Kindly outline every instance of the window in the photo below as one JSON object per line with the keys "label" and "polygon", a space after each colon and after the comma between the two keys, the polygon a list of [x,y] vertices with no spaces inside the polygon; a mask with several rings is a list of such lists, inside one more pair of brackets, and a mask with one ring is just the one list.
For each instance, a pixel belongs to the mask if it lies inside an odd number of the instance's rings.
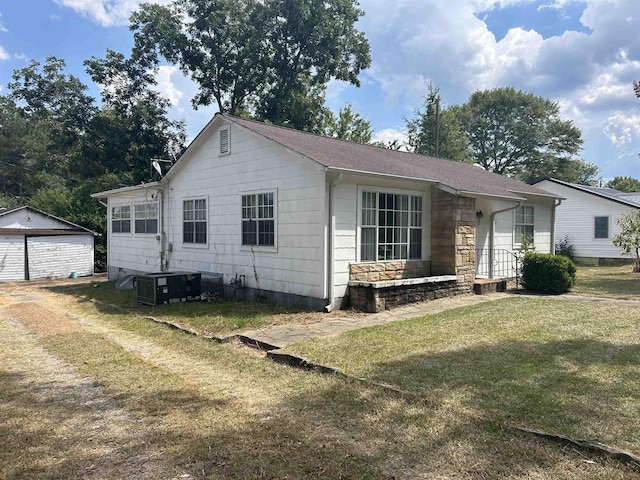
{"label": "window", "polygon": [[112,233],[131,233],[131,217],[130,206],[113,206],[112,209]]}
{"label": "window", "polygon": [[609,238],[609,216],[598,216],[600,217],[595,217],[594,222],[594,239],[605,239]]}
{"label": "window", "polygon": [[413,195],[371,192],[362,192],[361,247],[361,261],[373,261],[419,259],[422,257],[422,197]]}
{"label": "window", "polygon": [[230,135],[229,126],[222,128],[219,132],[219,154],[221,155],[230,153]]}
{"label": "window", "polygon": [[531,244],[533,244],[534,238],[534,206],[521,206],[516,210],[515,219],[515,236],[514,243],[519,245],[526,241]]}
{"label": "window", "polygon": [[275,211],[274,192],[265,193],[242,195],[242,245],[251,246],[275,246]]}
{"label": "window", "polygon": [[183,201],[183,242],[194,244],[207,244],[207,210],[206,199],[192,199]]}
{"label": "window", "polygon": [[158,212],[157,203],[146,203],[144,204],[136,204],[134,207],[134,215],[135,219],[134,224],[136,234],[156,234],[158,230]]}

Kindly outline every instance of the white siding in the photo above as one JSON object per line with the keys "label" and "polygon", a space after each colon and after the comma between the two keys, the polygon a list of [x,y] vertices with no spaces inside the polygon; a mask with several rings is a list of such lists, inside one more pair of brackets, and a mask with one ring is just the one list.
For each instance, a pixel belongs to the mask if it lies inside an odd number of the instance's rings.
{"label": "white siding", "polygon": [[24,236],[18,235],[11,235],[7,236],[0,236],[0,281],[12,281],[25,279],[24,270],[24,244],[25,240]]}
{"label": "white siding", "polygon": [[[314,163],[232,123],[230,135],[231,145],[229,154],[219,156],[219,129],[212,129],[189,154],[192,158],[184,158],[178,171],[173,174],[165,201],[167,243],[172,243],[172,251],[169,256],[169,269],[222,273],[226,284],[237,274],[244,275],[248,287],[318,298],[325,298],[325,230],[327,219],[325,203],[325,183],[324,170]],[[241,195],[259,192],[276,192],[277,204],[276,247],[242,247],[241,242]],[[182,201],[189,198],[206,198],[208,211],[208,240],[206,245],[189,245],[182,242]]]}
{"label": "white siding", "polygon": [[[636,209],[631,207],[562,185],[547,181],[544,181],[535,185],[566,198],[556,210],[556,220],[555,239],[556,243],[562,240],[567,236],[570,244],[574,247],[576,257],[597,258],[626,258],[612,242],[612,238],[620,232],[620,228],[615,221],[621,215],[630,213]],[[594,238],[595,217],[609,216],[609,238],[603,239]]]}
{"label": "white siding", "polygon": [[[148,273],[160,271],[160,242],[158,234],[135,234],[134,219],[135,204],[158,201],[158,189],[142,188],[111,196],[108,201],[107,223],[108,241],[107,250],[109,271],[120,268],[127,270],[133,270]],[[130,206],[131,218],[131,233],[112,233],[112,222],[111,215],[113,206]],[[158,230],[160,227],[160,221],[158,221]]]}
{"label": "white siding", "polygon": [[57,236],[27,237],[29,280],[48,278],[68,278],[73,271],[79,276],[93,275],[94,258],[93,241],[92,235],[61,235]]}

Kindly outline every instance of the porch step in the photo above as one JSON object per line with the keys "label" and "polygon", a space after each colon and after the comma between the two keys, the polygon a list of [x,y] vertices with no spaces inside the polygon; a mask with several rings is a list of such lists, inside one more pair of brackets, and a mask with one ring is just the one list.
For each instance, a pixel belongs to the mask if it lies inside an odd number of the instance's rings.
{"label": "porch step", "polygon": [[497,292],[502,292],[506,291],[507,281],[504,279],[475,279],[474,284],[473,290],[475,294],[480,295],[484,295]]}

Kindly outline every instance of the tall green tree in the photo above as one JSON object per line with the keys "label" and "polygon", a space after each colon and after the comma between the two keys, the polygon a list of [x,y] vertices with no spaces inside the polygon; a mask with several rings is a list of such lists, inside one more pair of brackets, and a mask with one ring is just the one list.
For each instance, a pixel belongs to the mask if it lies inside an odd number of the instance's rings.
{"label": "tall green tree", "polygon": [[358,143],[366,144],[371,142],[372,134],[372,129],[371,122],[363,118],[358,112],[354,111],[352,104],[346,104],[338,113],[338,115],[331,115],[327,120],[327,125],[322,133],[328,136],[342,139]]}
{"label": "tall green tree", "polygon": [[324,89],[329,80],[336,79],[359,85],[358,73],[370,65],[369,45],[363,33],[355,28],[355,23],[363,14],[355,0],[175,0],[167,6],[145,3],[132,15],[130,28],[134,33],[134,57],[140,58],[149,67],[159,64],[161,57],[178,66],[198,84],[200,90],[192,100],[194,107],[216,103],[219,111],[237,115],[251,115],[259,119],[310,131],[318,131],[326,114],[324,107]]}
{"label": "tall green tree", "polygon": [[445,158],[458,161],[469,161],[471,157],[466,136],[462,131],[457,117],[452,109],[443,108],[439,87],[429,83],[427,93],[424,98],[422,108],[414,109],[414,119],[405,118],[409,141],[409,145],[414,152],[420,154]]}
{"label": "tall green tree", "polygon": [[577,160],[576,156],[581,149],[583,142],[580,130],[569,120],[563,120],[560,116],[558,104],[545,98],[508,87],[474,92],[468,102],[455,110],[456,115],[468,140],[474,161],[489,171],[522,179],[530,178],[532,172],[544,170],[547,165],[560,161]]}
{"label": "tall green tree", "polygon": [[627,176],[616,176],[605,184],[606,187],[611,188],[623,192],[640,192],[640,180]]}

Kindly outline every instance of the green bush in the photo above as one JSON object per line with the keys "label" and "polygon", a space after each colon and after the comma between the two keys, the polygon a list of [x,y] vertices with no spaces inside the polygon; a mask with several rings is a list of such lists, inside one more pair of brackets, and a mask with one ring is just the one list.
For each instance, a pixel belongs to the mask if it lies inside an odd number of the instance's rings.
{"label": "green bush", "polygon": [[522,269],[522,283],[526,289],[534,292],[558,294],[567,292],[574,286],[576,277],[576,268],[574,263],[568,258],[564,256],[538,253],[527,253],[524,258]]}
{"label": "green bush", "polygon": [[555,253],[558,255],[564,256],[568,258],[573,261],[575,255],[574,251],[574,247],[569,243],[568,235],[565,235],[564,239],[559,242],[555,244]]}

